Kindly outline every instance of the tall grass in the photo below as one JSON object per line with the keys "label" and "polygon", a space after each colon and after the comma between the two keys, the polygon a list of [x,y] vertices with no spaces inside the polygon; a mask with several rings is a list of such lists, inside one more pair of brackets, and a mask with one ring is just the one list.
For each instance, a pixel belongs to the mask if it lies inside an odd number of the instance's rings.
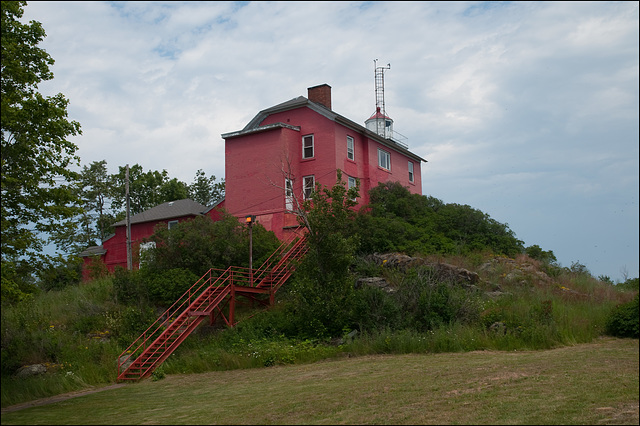
{"label": "tall grass", "polygon": [[[282,331],[291,328],[296,319],[280,305],[255,315],[255,311],[239,311],[240,325],[231,329],[203,325],[163,364],[157,374],[200,373],[208,371],[259,368],[267,366],[311,363],[325,358],[374,354],[435,353],[446,352],[536,350],[589,342],[603,334],[608,316],[615,306],[632,299],[636,291],[621,292],[611,285],[594,279],[587,274],[561,273],[551,279],[537,279],[529,275],[513,275],[513,264],[499,263],[481,274],[480,291],[466,297],[460,288],[452,291],[450,300],[463,310],[463,320],[451,319],[420,331],[410,325],[363,330],[348,338],[349,329],[333,339],[315,340],[297,338]],[[155,319],[156,312],[147,306],[127,306],[116,303],[112,279],[106,278],[61,290],[40,293],[31,301],[2,308],[2,407],[34,399],[116,382],[116,357],[139,333],[149,318]],[[14,374],[22,365],[45,363],[48,373],[20,379]],[[472,269],[483,263],[477,259],[468,260],[474,265],[465,265],[463,258],[447,260]],[[406,277],[389,271],[387,279],[401,281]],[[498,297],[481,296],[483,291],[501,291]],[[361,270],[380,270],[362,264]]]}

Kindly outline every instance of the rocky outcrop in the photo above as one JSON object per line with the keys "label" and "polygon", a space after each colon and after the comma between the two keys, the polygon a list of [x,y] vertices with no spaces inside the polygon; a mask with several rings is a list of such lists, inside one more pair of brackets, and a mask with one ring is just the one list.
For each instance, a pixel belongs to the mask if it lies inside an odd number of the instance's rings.
{"label": "rocky outcrop", "polygon": [[356,281],[355,288],[359,289],[365,286],[375,287],[380,289],[390,294],[394,293],[397,290],[390,286],[390,284],[384,278],[380,277],[366,277],[364,278],[360,278]]}
{"label": "rocky outcrop", "polygon": [[15,374],[16,377],[21,378],[29,377],[43,374],[47,372],[47,367],[43,364],[33,364],[31,365],[24,366],[17,370]]}
{"label": "rocky outcrop", "polygon": [[453,281],[466,284],[473,285],[477,284],[480,279],[478,274],[463,268],[450,264],[430,261],[424,258],[414,257],[398,253],[389,253],[387,254],[375,254],[367,256],[366,260],[371,261],[386,268],[395,268],[403,272],[416,267],[422,266],[432,268],[437,275],[438,281]]}

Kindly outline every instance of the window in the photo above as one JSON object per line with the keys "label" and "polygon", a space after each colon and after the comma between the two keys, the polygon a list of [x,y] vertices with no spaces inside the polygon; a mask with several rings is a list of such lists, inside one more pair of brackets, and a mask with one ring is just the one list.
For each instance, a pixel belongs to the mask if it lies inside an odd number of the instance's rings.
{"label": "window", "polygon": [[378,163],[380,167],[386,169],[386,170],[390,170],[390,154],[382,149],[378,149]]}
{"label": "window", "polygon": [[[346,189],[350,190],[351,188],[355,188],[357,184],[356,178],[349,176],[348,177],[348,188]],[[351,199],[354,201],[357,199],[355,197]]]}
{"label": "window", "polygon": [[302,147],[303,151],[302,156],[303,159],[312,158],[314,157],[314,139],[313,135],[308,135],[303,137],[302,142]]}
{"label": "window", "polygon": [[174,227],[178,225],[178,220],[173,220],[168,222],[168,229],[172,229]]}
{"label": "window", "polygon": [[352,137],[348,136],[347,137],[347,158],[350,160],[355,160],[354,149],[354,140]]}
{"label": "window", "polygon": [[305,200],[310,199],[312,195],[314,188],[315,185],[314,176],[307,176],[303,178],[303,195]]}
{"label": "window", "polygon": [[152,241],[153,242],[145,242],[140,244],[139,249],[139,256],[140,260],[139,262],[140,266],[141,266],[148,261],[152,260],[153,256],[153,252],[148,251],[156,248],[156,243]]}
{"label": "window", "polygon": [[414,182],[414,165],[413,163],[409,161],[408,164],[409,180],[410,182]]}
{"label": "window", "polygon": [[291,179],[286,178],[285,181],[285,208],[288,212],[293,210],[293,183]]}

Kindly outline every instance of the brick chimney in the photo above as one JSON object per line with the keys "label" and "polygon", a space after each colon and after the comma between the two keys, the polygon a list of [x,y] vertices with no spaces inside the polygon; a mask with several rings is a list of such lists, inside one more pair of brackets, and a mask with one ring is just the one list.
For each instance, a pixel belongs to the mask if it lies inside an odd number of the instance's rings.
{"label": "brick chimney", "polygon": [[308,99],[313,102],[318,103],[326,107],[331,111],[331,86],[325,84],[320,85],[308,88]]}

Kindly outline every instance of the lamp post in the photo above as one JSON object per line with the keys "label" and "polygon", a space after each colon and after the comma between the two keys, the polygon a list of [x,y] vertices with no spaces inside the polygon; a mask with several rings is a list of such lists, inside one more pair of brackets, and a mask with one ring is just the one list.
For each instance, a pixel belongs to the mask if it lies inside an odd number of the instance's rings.
{"label": "lamp post", "polygon": [[250,286],[253,286],[253,279],[252,256],[252,228],[255,221],[255,215],[249,215],[247,216],[246,216],[245,220],[249,228],[249,258],[250,280]]}

